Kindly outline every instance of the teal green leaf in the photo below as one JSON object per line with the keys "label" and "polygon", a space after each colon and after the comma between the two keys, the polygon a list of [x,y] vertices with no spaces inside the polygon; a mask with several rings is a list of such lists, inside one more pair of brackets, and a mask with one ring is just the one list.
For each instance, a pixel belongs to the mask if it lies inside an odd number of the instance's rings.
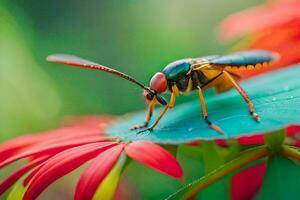
{"label": "teal green leaf", "polygon": [[[146,111],[125,117],[107,129],[107,131],[110,135],[119,137],[125,140],[148,140],[159,143],[175,143],[173,144],[184,143],[198,139],[207,140],[212,140],[220,138],[232,138],[259,133],[270,132],[281,128],[293,123],[295,124],[300,122],[300,83],[299,79],[300,69],[300,65],[273,72],[242,82],[241,85],[251,98],[257,111],[261,118],[261,122],[257,123],[250,117],[247,105],[237,91],[233,90],[219,95],[206,97],[206,103],[210,119],[224,130],[225,134],[220,134],[209,128],[202,118],[201,104],[197,101],[191,102],[176,106],[167,113],[153,132],[144,133],[137,135],[135,131],[129,131],[128,128],[135,124],[143,122]],[[153,119],[157,117],[159,110],[156,110]],[[194,92],[192,95],[198,95]]]}
{"label": "teal green leaf", "polygon": [[284,157],[276,156],[271,159],[268,163],[267,169],[262,187],[256,198],[256,199],[261,200],[259,199],[286,200],[284,199],[294,200],[299,199],[300,181],[300,167],[292,161]]}

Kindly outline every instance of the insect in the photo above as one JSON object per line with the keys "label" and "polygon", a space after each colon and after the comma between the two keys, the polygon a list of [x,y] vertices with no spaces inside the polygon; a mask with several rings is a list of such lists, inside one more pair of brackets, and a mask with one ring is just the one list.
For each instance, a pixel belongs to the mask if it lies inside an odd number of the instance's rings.
{"label": "insect", "polygon": [[[222,129],[210,121],[208,117],[208,114],[203,94],[203,90],[210,88],[215,88],[217,92],[223,92],[233,88],[235,88],[247,103],[249,108],[250,114],[255,121],[259,122],[259,117],[255,111],[253,104],[245,91],[238,85],[239,76],[233,73],[230,69],[253,69],[267,66],[272,62],[278,59],[278,55],[269,51],[259,50],[251,50],[247,51],[242,51],[223,56],[215,55],[196,58],[189,58],[178,60],[169,64],[160,72],[155,73],[150,81],[149,86],[146,86],[130,76],[116,70],[75,56],[63,54],[56,54],[48,56],[47,60],[51,62],[98,70],[110,73],[118,76],[134,83],[143,89],[143,94],[148,106],[147,114],[144,123],[131,127],[132,130],[141,129],[136,133],[141,133],[147,131],[152,131],[169,109],[174,106],[176,97],[182,93],[188,93],[195,90],[197,91],[202,109],[204,121],[206,122],[209,127],[220,133],[223,133]],[[151,126],[148,126],[151,118],[154,106],[159,103],[165,107]],[[171,93],[170,98],[168,102],[160,95],[168,90]]]}

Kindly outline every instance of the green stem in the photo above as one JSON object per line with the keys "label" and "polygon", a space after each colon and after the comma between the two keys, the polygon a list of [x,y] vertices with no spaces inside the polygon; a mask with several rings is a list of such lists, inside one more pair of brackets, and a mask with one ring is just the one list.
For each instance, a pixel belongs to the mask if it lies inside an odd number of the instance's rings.
{"label": "green stem", "polygon": [[281,154],[291,159],[296,160],[299,162],[300,162],[300,154],[299,150],[296,149],[288,146],[287,145],[283,145],[281,150]]}
{"label": "green stem", "polygon": [[252,148],[240,153],[236,158],[228,162],[215,170],[212,171],[203,177],[187,185],[180,189],[179,190],[168,197],[167,200],[180,199],[189,199],[205,188],[214,183],[223,177],[240,168],[252,162],[265,157],[269,155],[270,153],[269,148],[265,145],[261,146],[260,146]]}
{"label": "green stem", "polygon": [[214,141],[201,141],[201,147],[203,154],[203,158],[204,168],[205,174],[209,174],[212,171],[218,166],[220,166],[225,163],[224,162],[224,161],[220,155],[218,150]]}
{"label": "green stem", "polygon": [[266,145],[269,147],[273,154],[275,154],[281,151],[282,145],[283,145],[286,133],[285,134],[285,129],[279,129],[265,134],[264,136]]}

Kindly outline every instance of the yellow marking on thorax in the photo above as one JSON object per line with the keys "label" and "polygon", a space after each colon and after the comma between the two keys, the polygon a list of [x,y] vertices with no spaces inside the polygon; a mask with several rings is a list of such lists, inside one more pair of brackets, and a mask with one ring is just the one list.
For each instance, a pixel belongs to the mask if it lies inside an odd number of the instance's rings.
{"label": "yellow marking on thorax", "polygon": [[196,67],[192,69],[193,71],[198,70],[200,70],[204,68],[209,66],[211,64],[201,64],[198,66],[194,66]]}
{"label": "yellow marking on thorax", "polygon": [[223,71],[216,69],[202,69],[204,70],[200,70],[207,78],[208,80],[212,79],[221,73]]}

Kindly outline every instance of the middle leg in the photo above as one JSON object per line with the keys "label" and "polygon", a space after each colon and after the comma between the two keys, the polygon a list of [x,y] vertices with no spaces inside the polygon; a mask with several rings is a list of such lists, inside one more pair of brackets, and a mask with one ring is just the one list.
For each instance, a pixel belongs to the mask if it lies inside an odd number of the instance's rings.
{"label": "middle leg", "polygon": [[224,134],[224,131],[216,125],[211,122],[208,118],[208,115],[206,106],[204,98],[201,87],[200,80],[199,80],[197,75],[195,71],[192,76],[193,76],[193,80],[195,80],[197,85],[198,94],[202,109],[203,115],[205,121],[208,125],[211,128],[220,133]]}

